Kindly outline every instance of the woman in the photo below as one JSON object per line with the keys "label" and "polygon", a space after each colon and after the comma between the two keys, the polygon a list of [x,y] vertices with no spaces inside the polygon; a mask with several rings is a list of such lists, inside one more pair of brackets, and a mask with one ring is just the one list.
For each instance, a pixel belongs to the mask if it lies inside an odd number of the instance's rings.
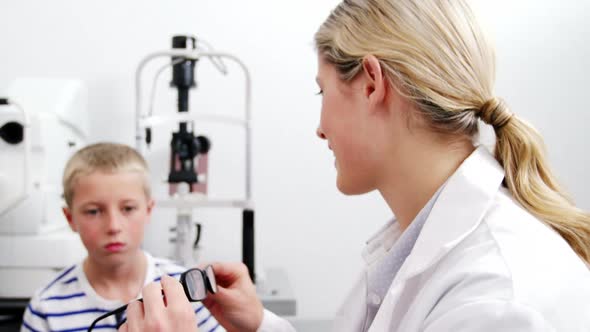
{"label": "woman", "polygon": [[[493,94],[494,74],[494,51],[482,33],[466,0],[344,0],[321,26],[315,37],[319,57],[318,81],[323,97],[319,136],[327,141],[336,158],[337,186],[343,193],[353,195],[378,190],[396,217],[369,241],[364,252],[366,267],[336,316],[334,331],[590,331],[590,272],[585,264],[590,263],[590,216],[576,207],[558,185],[547,164],[540,135]],[[239,265],[219,264],[214,266],[221,287],[219,293],[208,298],[205,304],[222,325],[231,331],[291,331],[289,324],[263,309],[244,268]],[[159,287],[152,286],[158,306],[136,304],[129,309],[129,331],[154,322],[180,330],[184,321],[160,303]],[[494,154],[474,144],[480,120],[494,128],[497,139]],[[186,306],[186,299],[167,296],[167,302]],[[163,285],[166,292],[179,287],[175,285]],[[190,315],[186,314],[186,326],[191,328]]]}

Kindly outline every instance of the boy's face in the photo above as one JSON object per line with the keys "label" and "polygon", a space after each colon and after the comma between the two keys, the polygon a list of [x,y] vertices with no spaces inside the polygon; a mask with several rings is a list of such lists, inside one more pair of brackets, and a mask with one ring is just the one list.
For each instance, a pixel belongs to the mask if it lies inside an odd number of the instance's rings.
{"label": "boy's face", "polygon": [[145,226],[149,220],[154,202],[146,196],[143,185],[144,178],[140,173],[127,171],[109,173],[98,171],[85,176],[80,176],[74,184],[73,193],[73,199],[69,208],[64,208],[64,213],[72,230],[79,233],[81,239],[88,251],[89,258],[97,263],[110,265],[124,262],[129,259],[134,259],[143,240]]}

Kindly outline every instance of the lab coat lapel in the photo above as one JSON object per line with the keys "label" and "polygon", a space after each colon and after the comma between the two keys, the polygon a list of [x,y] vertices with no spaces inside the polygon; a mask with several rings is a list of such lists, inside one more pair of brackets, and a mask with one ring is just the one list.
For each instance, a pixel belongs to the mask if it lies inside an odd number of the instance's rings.
{"label": "lab coat lapel", "polygon": [[484,146],[477,148],[448,180],[436,202],[419,236],[411,253],[407,258],[394,280],[369,331],[386,331],[399,324],[406,311],[407,304],[400,302],[412,295],[412,283],[407,281],[435,264],[476,228],[480,223],[485,213],[493,202],[493,198],[501,186],[504,175],[504,170]]}

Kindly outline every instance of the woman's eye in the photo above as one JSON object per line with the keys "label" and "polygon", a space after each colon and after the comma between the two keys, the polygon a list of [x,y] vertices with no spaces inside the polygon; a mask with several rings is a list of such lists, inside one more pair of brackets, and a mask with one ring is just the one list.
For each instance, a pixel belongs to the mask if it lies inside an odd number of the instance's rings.
{"label": "woman's eye", "polygon": [[320,89],[319,92],[316,93],[316,95],[323,95],[323,90]]}

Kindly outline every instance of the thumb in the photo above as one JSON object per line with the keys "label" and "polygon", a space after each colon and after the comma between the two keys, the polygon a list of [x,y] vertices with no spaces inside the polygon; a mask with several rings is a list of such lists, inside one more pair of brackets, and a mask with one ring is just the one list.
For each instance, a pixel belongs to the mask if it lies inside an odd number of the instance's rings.
{"label": "thumb", "polygon": [[235,292],[231,289],[226,288],[218,286],[217,291],[215,294],[210,293],[208,294],[206,299],[202,301],[207,307],[213,306],[215,303],[222,305],[226,303],[231,302],[231,299],[234,295],[231,293]]}
{"label": "thumb", "polygon": [[126,321],[124,324],[122,324],[118,330],[118,332],[128,332],[128,325]]}

